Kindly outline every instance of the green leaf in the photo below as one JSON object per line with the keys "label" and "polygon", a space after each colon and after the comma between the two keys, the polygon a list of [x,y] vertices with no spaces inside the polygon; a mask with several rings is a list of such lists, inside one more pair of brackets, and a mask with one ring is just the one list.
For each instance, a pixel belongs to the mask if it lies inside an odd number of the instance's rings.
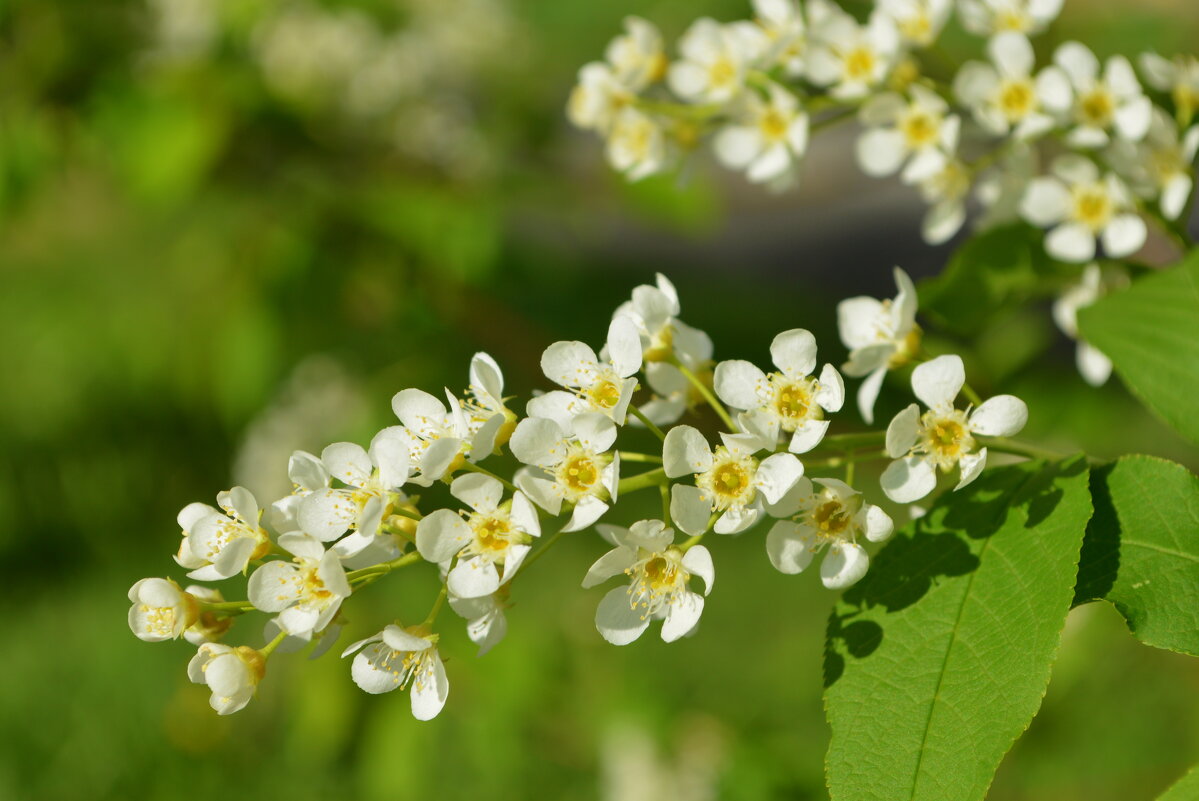
{"label": "green leaf", "polygon": [[1127,456],[1092,472],[1091,483],[1095,512],[1087,530],[1081,557],[1075,603],[1101,599],[1111,602],[1124,617],[1135,636],[1148,645],[1199,656],[1199,479],[1180,465],[1156,457]]}
{"label": "green leaf", "polygon": [[1158,801],[1194,801],[1199,798],[1199,767],[1195,767],[1158,797]]}
{"label": "green leaf", "polygon": [[989,470],[966,490],[947,494],[926,516],[905,527],[878,555],[866,578],[842,597],[830,619],[825,664],[825,704],[833,735],[826,762],[832,801],[896,801],[900,799],[962,801],[982,799],[1005,752],[1027,726],[1041,703],[1072,596],[1079,551],[1091,509],[1085,460],[1079,457],[1060,463],[1031,462]]}
{"label": "green leaf", "polygon": [[919,292],[921,312],[956,334],[974,335],[983,330],[998,313],[1045,293],[1047,283],[1056,284],[1078,270],[1066,271],[1046,255],[1042,246],[1043,232],[1027,224],[1019,223],[992,229],[971,238],[955,251],[944,271],[934,279],[922,283]]}
{"label": "green leaf", "polygon": [[1141,278],[1126,290],[1110,294],[1079,313],[1080,335],[1110,358],[1117,372],[1134,393],[1172,427],[1193,441],[1199,442],[1199,417],[1194,399],[1199,395],[1199,294],[1199,251],[1193,251],[1178,267]]}

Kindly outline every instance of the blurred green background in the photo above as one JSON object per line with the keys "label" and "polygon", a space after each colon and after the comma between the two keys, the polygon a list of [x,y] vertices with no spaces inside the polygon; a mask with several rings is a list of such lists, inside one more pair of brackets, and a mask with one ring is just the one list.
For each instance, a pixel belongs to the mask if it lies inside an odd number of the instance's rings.
{"label": "blurred green background", "polygon": [[[745,17],[747,5],[726,0],[588,3],[523,0],[131,0],[0,0],[0,563],[5,646],[0,657],[0,799],[84,800],[219,797],[314,799],[822,799],[826,732],[819,695],[822,634],[832,598],[813,575],[783,577],[768,566],[758,532],[711,543],[720,576],[698,636],[666,647],[652,633],[626,649],[606,646],[591,624],[602,590],[580,591],[581,575],[606,546],[590,533],[570,538],[515,587],[508,640],[481,661],[448,611],[441,619],[452,689],[447,710],[432,724],[412,720],[404,693],[372,698],[358,691],[341,660],[278,656],[255,702],[232,718],[217,718],[184,672],[191,646],[138,642],[125,627],[126,587],[145,575],[182,575],[170,558],[177,545],[176,511],[238,482],[272,498],[287,491],[286,455],[346,438],[364,442],[391,419],[389,397],[405,386],[462,388],[470,353],[485,348],[503,364],[512,394],[539,388],[538,354],[554,339],[601,341],[612,308],[661,269],[681,290],[685,320],[712,333],[719,356],[765,360],[769,338],[786,327],[812,328],[831,362],[845,357],[833,330],[835,301],[852,294],[891,295],[890,265],[933,276],[949,255],[918,242],[919,201],[897,184],[871,182],[855,173],[847,131],[818,143],[800,192],[766,196],[700,158],[685,173],[626,186],[603,165],[600,143],[569,130],[561,111],[578,66],[598,56],[628,12],[655,19],[671,39],[695,16]],[[992,799],[1149,799],[1199,757],[1199,662],[1137,645],[1110,608],[1074,612],[1042,714],[1003,764]],[[1102,455],[1147,451],[1199,466],[1199,455],[1141,409],[1116,382],[1098,392],[1083,385],[1043,303],[997,311],[975,338],[937,344],[963,350],[977,372],[1031,403],[1030,439]],[[1043,46],[1079,37],[1102,52],[1185,51],[1199,36],[1199,14],[1191,0],[1073,2]],[[374,585],[350,602],[347,642],[391,620],[423,616],[434,585],[416,569]],[[900,407],[902,388],[890,387],[878,407],[882,419]],[[235,642],[261,643],[257,620],[237,625]],[[657,508],[650,496],[621,510],[627,521]],[[959,35],[945,42],[952,56],[977,46]]]}

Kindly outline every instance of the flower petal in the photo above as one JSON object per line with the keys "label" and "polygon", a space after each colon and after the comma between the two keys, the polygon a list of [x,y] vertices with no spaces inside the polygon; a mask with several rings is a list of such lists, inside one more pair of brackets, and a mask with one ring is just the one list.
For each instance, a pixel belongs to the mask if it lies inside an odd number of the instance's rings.
{"label": "flower petal", "polygon": [[416,538],[417,549],[425,560],[436,563],[444,562],[454,556],[473,539],[473,533],[469,525],[454,511],[447,509],[438,509],[424,517],[417,525]]}
{"label": "flower petal", "polygon": [[969,422],[970,429],[974,432],[986,436],[1007,437],[1018,433],[1027,422],[1028,410],[1024,401],[1012,395],[1000,395],[991,398],[983,403],[970,415]]}
{"label": "flower petal", "polygon": [[919,456],[912,456],[893,461],[886,469],[880,478],[880,484],[888,498],[897,503],[912,503],[928,495],[936,486],[936,474],[934,466]]}
{"label": "flower petal", "polygon": [[693,576],[697,576],[703,580],[705,586],[704,595],[709,595],[714,586],[715,574],[711,555],[707,548],[701,545],[696,545],[687,550],[682,559],[682,566]]}
{"label": "flower petal", "polygon": [[670,514],[676,526],[685,533],[692,536],[703,534],[707,531],[712,508],[710,499],[698,487],[677,484],[672,487]]}
{"label": "flower petal", "polygon": [[812,373],[817,363],[817,346],[815,336],[809,331],[797,328],[780,333],[773,340],[770,347],[772,361],[786,377],[794,379],[805,377]]}
{"label": "flower petal", "polygon": [[829,589],[844,589],[856,583],[866,574],[869,566],[869,558],[865,550],[855,543],[839,542],[832,544],[822,562],[820,571],[823,585]]}
{"label": "flower petal", "polygon": [[690,426],[681,425],[673,428],[668,432],[663,443],[663,467],[668,478],[676,478],[695,473],[702,473],[712,466],[713,453],[705,438],[698,430]]}
{"label": "flower petal", "polygon": [[641,609],[633,606],[631,595],[628,587],[621,586],[613,589],[604,596],[597,608],[595,620],[596,628],[604,639],[615,645],[626,645],[636,640],[649,625],[648,615],[643,615]]}
{"label": "flower petal", "polygon": [[790,453],[776,453],[763,460],[759,465],[754,478],[754,483],[768,503],[778,503],[788,491],[792,489],[798,480],[803,476],[804,468],[800,460]]}
{"label": "flower petal", "polygon": [[661,637],[664,642],[673,642],[694,630],[698,624],[705,604],[703,596],[693,592],[686,591],[676,594],[668,608],[661,632]]}
{"label": "flower petal", "polygon": [[816,542],[809,528],[787,520],[779,520],[771,529],[766,538],[766,551],[772,565],[781,572],[787,574],[799,574],[811,563]]}
{"label": "flower petal", "polygon": [[716,393],[723,402],[736,409],[749,410],[757,408],[763,402],[757,390],[766,380],[765,373],[750,362],[743,360],[726,360],[716,366],[713,376],[713,386]]}
{"label": "flower petal", "polygon": [[914,394],[930,409],[952,405],[965,382],[964,366],[960,357],[953,354],[941,356],[919,365],[914,369],[911,381]]}

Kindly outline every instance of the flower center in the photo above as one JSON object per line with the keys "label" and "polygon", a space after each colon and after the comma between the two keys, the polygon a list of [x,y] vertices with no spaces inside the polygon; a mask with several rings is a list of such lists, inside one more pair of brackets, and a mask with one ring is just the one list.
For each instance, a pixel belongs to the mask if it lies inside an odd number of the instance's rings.
{"label": "flower center", "polygon": [[831,499],[822,503],[813,510],[810,515],[810,525],[822,536],[831,538],[842,534],[848,528],[852,518],[850,511],[838,499]]}
{"label": "flower center", "polygon": [[998,93],[998,106],[1009,121],[1019,121],[1032,112],[1035,106],[1036,95],[1031,80],[1025,79],[1010,79],[1003,82]]}
{"label": "flower center", "polygon": [[899,27],[901,34],[910,41],[921,45],[930,43],[932,32],[932,22],[927,12],[922,9],[900,22]]}
{"label": "flower center", "polygon": [[1081,123],[1100,128],[1105,128],[1111,123],[1115,109],[1115,101],[1111,94],[1106,88],[1098,87],[1080,98],[1078,106],[1078,115]]}
{"label": "flower center", "polygon": [[996,13],[993,19],[993,25],[996,32],[1006,31],[1027,32],[1032,26],[1032,20],[1028,14],[1018,9],[1006,9]]}
{"label": "flower center", "polygon": [[646,619],[656,613],[664,606],[672,602],[676,594],[686,587],[690,575],[681,567],[681,551],[672,547],[661,553],[649,553],[642,551],[645,557],[625,571],[632,579],[629,587],[630,605],[633,609],[642,608],[642,619]]}
{"label": "flower center", "polygon": [[774,141],[778,141],[784,139],[787,134],[789,128],[789,124],[787,118],[782,113],[775,109],[769,109],[762,117],[760,121],[760,126],[763,136],[769,140]]}
{"label": "flower center", "polygon": [[1103,229],[1110,220],[1115,211],[1113,201],[1106,188],[1101,184],[1091,184],[1075,188],[1073,192],[1074,210],[1074,218],[1095,231]]}
{"label": "flower center", "polygon": [[173,633],[176,617],[175,609],[171,607],[150,607],[142,603],[140,610],[143,614],[143,621],[147,630],[158,636],[169,636]]}
{"label": "flower center", "polygon": [[975,443],[969,429],[965,411],[953,409],[946,411],[931,410],[925,413],[921,419],[922,431],[922,450],[927,453],[931,461],[945,472],[951,469],[963,455],[972,452]]}
{"label": "flower center", "polygon": [[723,446],[719,446],[715,451],[713,467],[697,477],[696,485],[707,491],[713,498],[713,506],[716,511],[722,511],[734,506],[742,506],[752,501],[756,492],[752,484],[756,473],[757,461],[751,456],[734,456]]}
{"label": "flower center", "polygon": [[910,149],[922,148],[934,143],[939,133],[940,121],[939,116],[923,109],[912,109],[905,114],[900,124],[900,129]]}
{"label": "flower center", "polygon": [[586,391],[586,398],[597,408],[606,410],[614,408],[619,402],[621,395],[621,387],[614,381],[610,379],[601,379]]}
{"label": "flower center", "polygon": [[813,401],[813,391],[812,382],[806,380],[798,381],[787,381],[780,375],[774,373],[772,383],[775,391],[774,406],[776,413],[780,419],[781,428],[786,431],[794,431],[800,423],[810,419],[819,417],[820,411]]}
{"label": "flower center", "polygon": [[873,51],[869,47],[859,46],[845,54],[843,61],[845,78],[851,81],[866,81],[872,78],[874,73],[877,59]]}
{"label": "flower center", "polygon": [[718,58],[710,64],[708,72],[709,74],[709,83],[712,88],[721,88],[732,85],[735,81],[736,75],[736,67],[729,58],[723,56]]}
{"label": "flower center", "polygon": [[471,514],[470,524],[474,534],[474,541],[471,549],[475,554],[496,556],[505,552],[511,543],[513,528],[507,516],[499,513],[486,514]]}
{"label": "flower center", "polygon": [[301,591],[306,598],[319,601],[332,597],[332,592],[328,590],[324,582],[319,576],[317,567],[309,567],[302,570],[301,578]]}

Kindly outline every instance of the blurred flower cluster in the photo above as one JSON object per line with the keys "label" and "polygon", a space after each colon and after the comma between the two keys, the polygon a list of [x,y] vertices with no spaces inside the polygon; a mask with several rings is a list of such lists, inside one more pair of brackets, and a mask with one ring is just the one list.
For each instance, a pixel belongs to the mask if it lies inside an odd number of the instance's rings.
{"label": "blurred flower cluster", "polygon": [[[1189,56],[1168,60],[1150,52],[1139,58],[1140,78],[1127,57],[1115,56],[1102,63],[1084,43],[1066,42],[1040,62],[1030,41],[1059,15],[1061,0],[877,0],[864,20],[853,17],[831,0],[753,0],[753,19],[724,23],[701,17],[680,37],[673,61],[655,25],[632,16],[600,60],[583,66],[567,112],[574,124],[604,136],[609,163],[633,180],[670,169],[708,139],[719,162],[776,189],[795,184],[813,132],[843,121],[858,120],[857,160],[864,173],[879,177],[895,175],[918,190],[928,207],[922,228],[925,240],[936,245],[953,237],[967,220],[967,202],[973,194],[987,224],[1018,216],[1049,231],[1044,246],[1052,256],[1066,262],[1087,263],[1102,249],[1112,259],[1140,250],[1148,235],[1143,215],[1156,219],[1169,234],[1187,206],[1193,186],[1192,167],[1199,145],[1199,127],[1191,124],[1199,103],[1199,61]],[[979,38],[979,58],[951,66],[947,80],[938,38],[954,16],[967,33]],[[1050,165],[1048,174],[1037,178],[1042,159]]]}
{"label": "blurred flower cluster", "polygon": [[[287,463],[293,490],[265,505],[241,485],[216,495],[217,504],[191,503],[177,515],[183,536],[174,560],[196,584],[183,588],[171,578],[144,578],[129,590],[129,628],[149,642],[184,638],[199,647],[188,676],[211,689],[211,707],[225,715],[250,702],[273,654],[308,647],[317,656],[339,639],[344,601],[393,571],[426,562],[436,568],[441,586],[427,616],[417,624],[396,622],[344,649],[354,681],[369,694],[410,688],[413,715],[424,721],[440,713],[450,690],[435,624],[445,605],[459,615],[482,655],[504,638],[512,583],[566,534],[592,529],[610,546],[581,579],[585,589],[622,578],[598,603],[594,624],[602,637],[617,646],[632,643],[657,620],[668,643],[695,632],[716,579],[713,557],[701,541],[710,533],[736,536],[773,519],[764,544],[770,562],[783,573],[800,573],[821,553],[821,582],[830,589],[846,588],[865,576],[870,559],[862,543],[888,539],[893,519],[854,486],[854,466],[862,461],[892,460],[881,477],[881,491],[897,504],[918,501],[936,490],[939,474],[956,473],[956,489],[978,478],[990,449],[1028,455],[1010,440],[1028,419],[1024,402],[1008,394],[982,401],[967,384],[960,356],[928,356],[921,344],[914,287],[898,268],[896,299],[849,298],[838,309],[841,338],[851,353],[844,372],[865,378],[858,394],[859,409],[871,420],[880,375],[912,365],[911,389],[927,410],[911,404],[883,430],[829,435],[830,419],[845,403],[842,371],[818,361],[816,338],[802,327],[783,331],[770,344],[771,371],[739,358],[713,363],[714,344],[707,334],[682,322],[678,293],[665,276],[640,287],[614,313],[601,350],[579,341],[557,341],[542,353],[541,371],[557,388],[533,395],[521,416],[511,408],[501,367],[485,352],[473,356],[464,393],[402,389],[391,400],[398,423],[380,430],[367,446],[336,442],[318,454],[296,450]],[[600,522],[626,495],[646,489],[661,494],[661,516],[624,527]],[[236,618],[255,610],[268,614],[262,648],[223,643]],[[719,419],[715,445],[700,428],[678,421],[706,406]],[[248,574],[247,600],[227,600],[210,583]],[[647,453],[629,447],[652,437],[656,445]],[[955,404],[962,392],[972,403],[964,410]]]}

